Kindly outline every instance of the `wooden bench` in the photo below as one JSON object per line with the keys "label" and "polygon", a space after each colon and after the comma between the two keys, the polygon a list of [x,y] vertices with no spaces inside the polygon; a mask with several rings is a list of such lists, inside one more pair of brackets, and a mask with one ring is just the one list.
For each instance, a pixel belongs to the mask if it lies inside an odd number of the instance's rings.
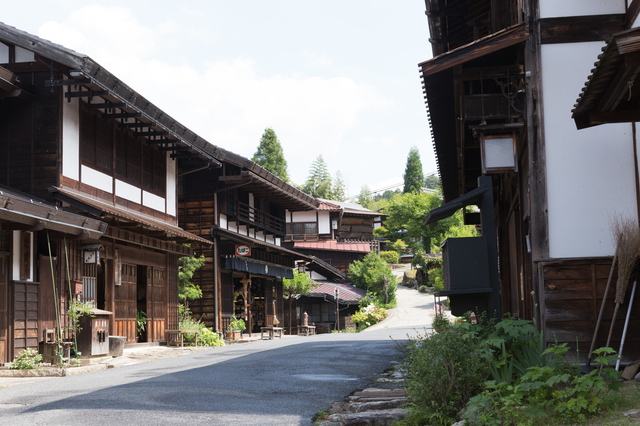
{"label": "wooden bench", "polygon": [[[197,347],[198,336],[199,330],[173,330],[165,329],[165,335],[169,334],[176,333],[180,335],[180,341],[181,347],[184,347],[184,334],[195,334],[195,346]],[[169,339],[167,339],[167,345],[169,345]]]}
{"label": "wooden bench", "polygon": [[[264,333],[267,332],[267,339],[271,340],[275,337],[282,338],[283,328],[284,327],[264,326],[266,327],[261,327],[261,339],[264,340],[265,338]],[[276,337],[276,333],[278,333],[277,335]]]}
{"label": "wooden bench", "polygon": [[316,327],[311,325],[300,325],[302,326],[298,326],[298,334],[299,336],[304,335],[304,336],[315,335]]}

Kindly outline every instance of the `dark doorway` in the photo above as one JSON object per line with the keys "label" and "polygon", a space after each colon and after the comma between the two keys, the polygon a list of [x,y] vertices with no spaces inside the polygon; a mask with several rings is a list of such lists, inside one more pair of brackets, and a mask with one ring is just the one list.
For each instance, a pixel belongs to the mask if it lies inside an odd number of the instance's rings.
{"label": "dark doorway", "polygon": [[105,273],[106,269],[105,261],[102,259],[98,266],[97,271],[96,294],[96,308],[106,310],[106,275]]}
{"label": "dark doorway", "polygon": [[[136,288],[137,302],[137,316],[138,342],[147,342],[148,322],[146,321],[147,315],[147,266],[137,265],[137,284]],[[144,317],[144,327],[140,326],[141,320]]]}

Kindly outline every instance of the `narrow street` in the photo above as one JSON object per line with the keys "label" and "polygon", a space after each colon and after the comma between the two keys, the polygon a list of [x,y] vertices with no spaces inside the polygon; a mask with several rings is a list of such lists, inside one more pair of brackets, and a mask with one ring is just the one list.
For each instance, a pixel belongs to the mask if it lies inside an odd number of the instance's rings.
{"label": "narrow street", "polygon": [[434,297],[401,287],[397,291],[399,306],[392,311],[389,319],[361,333],[332,334],[239,344],[206,350],[192,354],[74,376],[36,381],[0,389],[0,424],[23,425],[85,425],[89,424],[148,425],[198,424],[219,425],[310,425],[314,415],[354,391],[366,387],[375,376],[392,367],[391,361],[402,359],[395,345],[406,340],[408,335],[414,336],[430,323]]}

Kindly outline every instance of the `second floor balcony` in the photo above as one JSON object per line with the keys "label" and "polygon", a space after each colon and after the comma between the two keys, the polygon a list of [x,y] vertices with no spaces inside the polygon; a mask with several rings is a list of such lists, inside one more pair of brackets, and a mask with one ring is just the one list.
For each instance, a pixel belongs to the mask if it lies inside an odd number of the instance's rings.
{"label": "second floor balcony", "polygon": [[284,220],[241,202],[235,202],[233,211],[227,211],[227,219],[229,228],[235,225],[239,227],[245,227],[255,232],[248,233],[251,235],[255,233],[256,236],[260,234],[264,235],[271,234],[281,238],[285,236],[285,222]]}

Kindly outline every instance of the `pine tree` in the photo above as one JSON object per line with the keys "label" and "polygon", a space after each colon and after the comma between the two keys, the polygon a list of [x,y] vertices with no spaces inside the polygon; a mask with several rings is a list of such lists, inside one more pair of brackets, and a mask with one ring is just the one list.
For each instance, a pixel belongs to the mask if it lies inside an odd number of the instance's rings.
{"label": "pine tree", "polygon": [[331,177],[329,173],[328,168],[321,154],[313,162],[306,182],[302,190],[306,193],[314,197],[326,199],[330,199],[332,196],[332,186]]}
{"label": "pine tree", "polygon": [[340,201],[342,202],[347,201],[345,190],[345,185],[340,171],[337,171],[334,179],[332,191],[332,200],[336,201]]}
{"label": "pine tree", "polygon": [[372,193],[368,185],[366,185],[361,188],[360,194],[357,197],[357,203],[362,206],[368,209],[372,207],[373,202],[374,202]]}
{"label": "pine tree", "polygon": [[404,188],[403,193],[412,193],[420,191],[424,181],[422,165],[418,148],[414,146],[410,150],[407,160],[404,176]]}
{"label": "pine tree", "polygon": [[252,161],[264,168],[286,182],[290,181],[289,180],[287,168],[287,163],[284,156],[282,147],[273,129],[269,128],[266,128],[263,134],[259,145],[252,159]]}

